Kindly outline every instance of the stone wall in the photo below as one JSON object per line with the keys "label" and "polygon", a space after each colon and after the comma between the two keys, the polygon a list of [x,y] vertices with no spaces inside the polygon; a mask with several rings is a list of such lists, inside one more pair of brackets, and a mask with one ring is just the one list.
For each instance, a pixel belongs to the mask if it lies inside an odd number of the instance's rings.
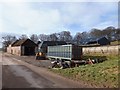
{"label": "stone wall", "polygon": [[103,46],[89,47],[83,47],[83,55],[92,55],[90,54],[94,55],[92,54],[96,55],[100,54],[101,55],[118,55],[120,51],[120,45],[116,45],[118,46]]}
{"label": "stone wall", "polygon": [[18,55],[20,56],[21,54],[21,46],[17,46],[13,47],[9,46],[8,48],[7,46],[7,52],[11,54]]}

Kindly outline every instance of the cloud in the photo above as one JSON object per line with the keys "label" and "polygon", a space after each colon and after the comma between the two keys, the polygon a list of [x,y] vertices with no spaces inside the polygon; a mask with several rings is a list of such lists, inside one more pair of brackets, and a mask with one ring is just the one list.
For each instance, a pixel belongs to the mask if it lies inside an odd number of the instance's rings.
{"label": "cloud", "polygon": [[101,3],[93,2],[95,3],[82,2],[78,3],[74,2],[60,2],[62,3],[54,2],[38,3],[34,2],[32,3],[24,2],[12,3],[14,2],[8,3],[6,3],[6,2],[2,4],[3,6],[2,10],[4,11],[2,15],[2,21],[4,28],[4,32],[11,32],[18,33],[23,34],[21,33],[34,34],[32,33],[38,34],[43,33],[48,34],[65,30],[69,30],[74,34],[77,32],[88,31],[94,27],[102,27],[100,28],[106,27],[112,24],[116,26],[117,22],[117,3]]}
{"label": "cloud", "polygon": [[101,22],[102,24],[102,29],[104,25],[104,29],[105,28],[110,25],[113,24],[113,26],[117,26],[118,21],[117,18],[118,14],[117,13],[118,6],[117,8],[117,3],[93,3],[89,2],[89,3],[84,2],[82,3],[68,3],[63,5],[65,6],[62,6],[62,10],[64,10],[61,12],[64,12],[63,17],[64,18],[62,18],[65,25],[67,25],[68,23],[68,25],[73,27],[74,24],[75,28],[77,24],[77,26],[79,25],[78,29],[73,29],[72,31],[73,33],[85,31],[89,31],[90,30],[96,26],[101,26]]}
{"label": "cloud", "polygon": [[0,4],[0,32],[2,32],[3,27],[2,23],[3,25],[2,20],[2,4]]}
{"label": "cloud", "polygon": [[1,0],[1,2],[118,2],[120,0],[33,0],[35,1],[31,0]]}
{"label": "cloud", "polygon": [[11,5],[6,5],[4,9],[5,9],[4,16],[7,20],[4,21],[6,22],[11,21],[8,23],[12,22],[11,23],[18,26],[18,28],[24,28],[25,32],[30,32],[28,31],[35,33],[35,31],[39,31],[40,29],[40,32],[44,32],[42,31],[47,32],[49,28],[50,31],[51,29],[52,31],[53,27],[54,29],[59,20],[59,12],[56,10],[48,10],[47,12],[42,10],[37,11],[35,10],[30,9],[29,4],[23,3],[25,4],[19,4],[13,5],[9,4]]}

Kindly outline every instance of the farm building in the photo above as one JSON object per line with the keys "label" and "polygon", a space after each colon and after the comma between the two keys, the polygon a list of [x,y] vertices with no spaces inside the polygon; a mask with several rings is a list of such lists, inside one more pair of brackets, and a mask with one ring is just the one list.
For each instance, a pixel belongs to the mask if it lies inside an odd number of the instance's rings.
{"label": "farm building", "polygon": [[93,44],[106,45],[110,45],[110,41],[105,37],[101,37],[103,38],[93,39],[92,39],[85,44]]}
{"label": "farm building", "polygon": [[37,44],[36,44],[32,41],[29,39],[20,39],[22,40],[17,40],[11,44],[7,47],[7,52],[13,54],[21,56],[22,55],[35,55],[35,53],[37,49]]}
{"label": "farm building", "polygon": [[46,53],[47,53],[47,46],[51,46],[60,45],[66,45],[67,43],[63,41],[43,41],[39,43],[38,44],[38,50],[40,50],[41,52],[41,50]]}

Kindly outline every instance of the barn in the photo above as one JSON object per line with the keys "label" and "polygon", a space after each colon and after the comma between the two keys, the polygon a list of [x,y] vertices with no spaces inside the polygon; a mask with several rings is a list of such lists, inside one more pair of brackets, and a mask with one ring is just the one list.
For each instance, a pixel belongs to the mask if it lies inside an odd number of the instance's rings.
{"label": "barn", "polygon": [[20,39],[22,40],[18,40],[14,42],[10,45],[7,47],[7,52],[12,54],[21,56],[24,55],[28,55],[26,56],[31,55],[35,55],[35,53],[37,49],[37,44],[36,44],[32,41],[29,39]]}
{"label": "barn", "polygon": [[93,44],[106,45],[110,45],[110,41],[105,37],[103,37],[96,39],[92,39],[85,44]]}

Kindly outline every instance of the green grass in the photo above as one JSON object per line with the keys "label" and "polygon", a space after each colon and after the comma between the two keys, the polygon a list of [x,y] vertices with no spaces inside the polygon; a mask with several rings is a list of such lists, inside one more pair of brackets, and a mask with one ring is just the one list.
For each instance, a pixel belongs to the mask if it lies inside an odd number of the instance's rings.
{"label": "green grass", "polygon": [[52,69],[52,71],[59,74],[64,76],[78,81],[82,81],[98,87],[118,87],[118,58],[120,57],[111,56],[106,58],[108,59],[107,60],[101,63],[90,65],[83,65],[78,67],[65,69]]}

